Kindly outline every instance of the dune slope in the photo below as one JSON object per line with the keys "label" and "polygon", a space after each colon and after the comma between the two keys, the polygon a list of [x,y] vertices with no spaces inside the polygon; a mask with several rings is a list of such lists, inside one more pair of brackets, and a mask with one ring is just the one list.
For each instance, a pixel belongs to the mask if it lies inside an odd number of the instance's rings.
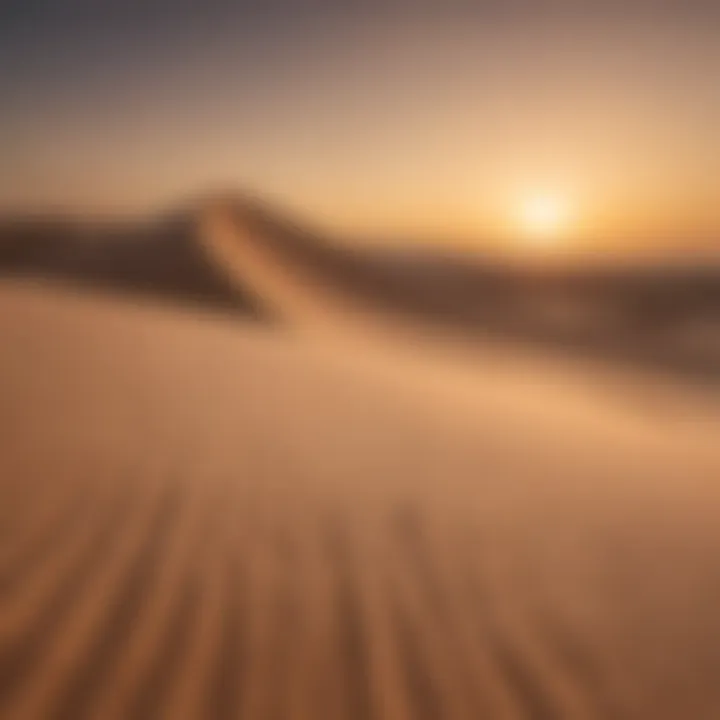
{"label": "dune slope", "polygon": [[[717,508],[720,471],[714,418],[681,425],[662,417],[629,418],[622,405],[601,405],[602,424],[570,420],[569,403],[529,410],[531,425],[483,399],[483,380],[468,389],[477,402],[461,403],[452,395],[407,380],[406,366],[377,371],[336,349],[316,347],[254,327],[6,281],[0,285],[0,712],[2,718],[481,718],[713,718],[720,714]],[[559,385],[558,397],[577,390]]]}

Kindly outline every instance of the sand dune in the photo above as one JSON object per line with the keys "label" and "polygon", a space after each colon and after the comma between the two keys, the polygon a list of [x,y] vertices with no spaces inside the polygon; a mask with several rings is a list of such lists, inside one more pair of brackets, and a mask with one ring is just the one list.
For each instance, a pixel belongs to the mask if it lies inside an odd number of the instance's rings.
{"label": "sand dune", "polygon": [[176,212],[143,222],[126,220],[122,222],[75,220],[47,217],[9,219],[0,223],[0,274],[15,276],[48,279],[86,286],[140,298],[147,297],[178,305],[203,306],[217,311],[255,317],[263,315],[256,298],[250,295],[239,278],[230,279],[214,265],[202,249],[197,229],[199,214],[188,208]]}
{"label": "sand dune", "polygon": [[520,262],[488,256],[482,259],[419,251],[400,253],[343,247],[262,206],[226,201],[211,205],[201,218],[199,240],[213,258],[213,265],[228,274],[236,285],[252,287],[281,316],[306,326],[333,325],[336,331],[344,331],[350,317],[356,325],[362,316],[370,316],[362,331],[374,331],[380,323],[394,318],[392,332],[401,328],[432,329],[485,343],[490,339],[558,350],[563,354],[600,358],[712,380],[720,378],[720,266],[714,256],[692,260],[654,258],[630,260],[573,259]]}
{"label": "sand dune", "polygon": [[668,380],[533,357],[508,358],[476,347],[462,355],[430,351],[438,336],[420,335],[346,290],[347,276],[323,284],[314,273],[326,260],[298,264],[221,216],[209,216],[197,246],[207,266],[244,277],[243,292],[285,323],[274,326],[207,313],[206,302],[175,309],[17,277],[0,281],[0,715],[10,718],[480,718],[713,718],[720,715],[717,526],[720,415],[715,399]]}
{"label": "sand dune", "polygon": [[379,324],[390,325],[390,334],[410,329],[454,334],[464,342],[475,339],[519,343],[583,357],[595,357],[715,381],[720,377],[720,267],[714,257],[667,264],[660,259],[625,262],[618,261],[521,263],[488,256],[481,260],[419,250],[413,253],[352,248],[309,229],[258,201],[229,196],[212,197],[147,222],[97,223],[46,218],[0,222],[0,274],[59,279],[139,297],[148,296],[177,304],[201,306],[213,310],[315,330],[322,327],[345,333],[348,324],[364,333],[376,332]]}

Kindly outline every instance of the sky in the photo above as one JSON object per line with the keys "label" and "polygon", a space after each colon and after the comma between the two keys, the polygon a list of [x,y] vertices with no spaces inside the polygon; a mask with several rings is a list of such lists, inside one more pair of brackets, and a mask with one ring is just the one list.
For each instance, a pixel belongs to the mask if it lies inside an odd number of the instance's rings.
{"label": "sky", "polygon": [[490,0],[484,1],[364,0],[0,0],[0,209],[56,208],[140,213],[217,189],[248,190],[290,207],[327,226],[359,237],[451,237],[475,243],[550,239],[585,247],[717,247],[720,240],[720,4],[714,0]]}

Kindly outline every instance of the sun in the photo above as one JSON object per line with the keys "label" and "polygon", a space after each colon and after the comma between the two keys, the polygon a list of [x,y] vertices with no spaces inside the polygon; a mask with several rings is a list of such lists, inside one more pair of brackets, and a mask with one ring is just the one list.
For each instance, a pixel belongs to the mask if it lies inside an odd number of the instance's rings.
{"label": "sun", "polygon": [[570,228],[572,217],[570,204],[567,199],[561,196],[552,194],[539,194],[528,197],[520,204],[517,212],[520,228],[528,239],[538,242],[548,243],[560,241]]}

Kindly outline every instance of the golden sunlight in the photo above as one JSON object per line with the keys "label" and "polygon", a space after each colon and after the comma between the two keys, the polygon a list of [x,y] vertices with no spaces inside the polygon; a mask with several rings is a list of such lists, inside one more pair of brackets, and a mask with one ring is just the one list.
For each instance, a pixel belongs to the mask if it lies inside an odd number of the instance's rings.
{"label": "golden sunlight", "polygon": [[517,211],[517,218],[524,236],[536,242],[550,243],[559,242],[569,230],[572,222],[572,214],[569,202],[561,196],[548,194],[540,194],[528,198],[521,203]]}

